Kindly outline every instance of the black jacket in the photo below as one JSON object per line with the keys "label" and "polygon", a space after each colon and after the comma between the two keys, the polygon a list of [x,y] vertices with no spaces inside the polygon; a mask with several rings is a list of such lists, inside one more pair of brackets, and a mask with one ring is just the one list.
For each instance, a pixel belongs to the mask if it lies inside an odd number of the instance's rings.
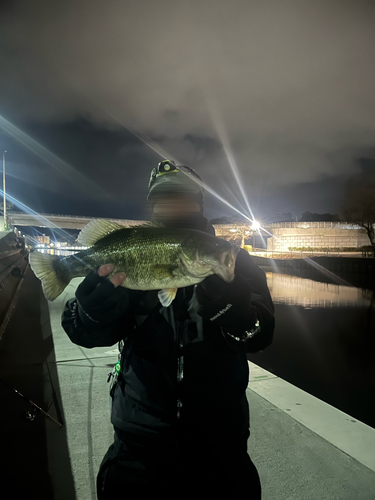
{"label": "black jacket", "polygon": [[[240,274],[252,287],[252,303],[260,314],[261,332],[242,344],[226,334],[220,327],[201,317],[191,309],[194,285],[179,289],[175,299],[169,307],[162,307],[157,296],[157,291],[138,291],[128,290],[125,312],[118,318],[108,318],[107,325],[83,324],[77,314],[76,299],[72,298],[67,302],[62,315],[62,325],[72,342],[83,347],[111,346],[122,341],[121,370],[118,383],[114,385],[111,421],[114,427],[130,434],[160,436],[173,434],[180,425],[197,425],[211,430],[227,428],[227,432],[239,433],[246,438],[249,427],[249,410],[245,392],[248,385],[249,371],[246,353],[253,353],[264,349],[272,343],[274,328],[274,307],[263,270],[257,266],[245,250],[240,250],[236,261],[235,274]],[[177,418],[177,405],[181,414]]]}

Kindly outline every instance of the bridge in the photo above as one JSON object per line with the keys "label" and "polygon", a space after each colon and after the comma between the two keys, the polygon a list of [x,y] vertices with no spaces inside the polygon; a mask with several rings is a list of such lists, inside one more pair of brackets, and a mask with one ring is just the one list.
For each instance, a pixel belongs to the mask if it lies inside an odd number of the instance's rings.
{"label": "bridge", "polygon": [[[11,211],[7,213],[9,222],[12,226],[27,226],[74,229],[81,230],[91,219],[105,219],[125,226],[136,225],[146,221],[139,220],[112,218],[105,218],[90,216],[55,214],[46,214],[40,213],[30,214]],[[287,228],[300,229],[362,229],[359,225],[348,222],[331,222],[313,221],[311,222],[284,222],[263,224],[263,227],[268,230],[277,229],[285,229]],[[237,224],[214,224],[214,228],[218,228],[224,231],[229,231],[238,226]],[[249,232],[253,232],[250,221],[248,225]],[[244,220],[243,226],[247,225]]]}
{"label": "bridge", "polygon": [[[9,224],[15,227],[27,226],[51,228],[75,229],[80,230],[92,219],[101,219],[98,217],[80,216],[57,214],[30,214],[24,213],[8,212],[8,220]],[[136,225],[145,221],[124,219],[106,218],[102,218],[125,226]]]}

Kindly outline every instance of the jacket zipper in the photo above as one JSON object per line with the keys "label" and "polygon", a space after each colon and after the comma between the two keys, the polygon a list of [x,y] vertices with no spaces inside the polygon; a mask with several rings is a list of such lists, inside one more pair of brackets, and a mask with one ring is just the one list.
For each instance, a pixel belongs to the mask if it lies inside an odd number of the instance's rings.
{"label": "jacket zipper", "polygon": [[181,386],[183,379],[183,368],[184,358],[182,353],[183,345],[183,329],[184,323],[179,321],[178,339],[179,349],[179,354],[177,362],[177,379],[178,387],[177,410],[177,419],[180,419],[180,415],[182,406],[181,395]]}
{"label": "jacket zipper", "polygon": [[184,362],[183,352],[184,342],[184,329],[185,321],[178,321],[178,343],[179,353],[177,363],[177,419],[180,420],[180,417],[182,405],[181,396],[181,391],[183,378],[184,372],[183,374]]}

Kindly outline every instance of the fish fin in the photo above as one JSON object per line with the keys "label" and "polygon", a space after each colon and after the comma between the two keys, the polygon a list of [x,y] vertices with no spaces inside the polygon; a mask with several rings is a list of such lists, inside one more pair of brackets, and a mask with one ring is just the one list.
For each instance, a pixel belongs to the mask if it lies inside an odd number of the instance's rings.
{"label": "fish fin", "polygon": [[78,235],[77,242],[85,246],[90,246],[94,245],[97,241],[111,233],[120,229],[124,229],[126,226],[121,225],[117,223],[104,219],[94,219],[87,223]]}
{"label": "fish fin", "polygon": [[111,233],[116,231],[120,229],[128,229],[150,227],[165,227],[161,223],[145,221],[144,223],[133,225],[123,225],[104,219],[94,219],[87,223],[78,235],[77,242],[85,246],[90,246],[94,245],[97,241]]}
{"label": "fish fin", "polygon": [[149,221],[142,222],[144,223],[128,226],[130,228],[136,228],[153,227],[165,227],[162,223],[150,221]]}
{"label": "fish fin", "polygon": [[163,289],[158,292],[158,297],[161,303],[164,307],[168,307],[171,304],[175,297],[177,292],[177,288],[165,288],[167,289]]}
{"label": "fish fin", "polygon": [[56,272],[53,265],[54,261],[62,259],[61,257],[34,251],[29,254],[29,264],[36,277],[41,280],[43,292],[47,300],[53,301],[60,295],[69,283],[70,280],[62,279]]}

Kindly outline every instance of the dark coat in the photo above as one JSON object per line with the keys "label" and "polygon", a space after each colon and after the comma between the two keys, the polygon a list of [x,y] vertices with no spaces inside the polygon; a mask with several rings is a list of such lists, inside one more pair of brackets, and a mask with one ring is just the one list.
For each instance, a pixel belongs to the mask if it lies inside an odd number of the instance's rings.
{"label": "dark coat", "polygon": [[[119,318],[109,318],[105,325],[83,324],[77,314],[76,299],[72,298],[67,302],[62,315],[62,326],[73,343],[84,347],[111,346],[122,341],[121,368],[118,383],[114,385],[111,421],[114,426],[126,433],[159,437],[170,435],[181,425],[196,425],[213,430],[218,429],[241,436],[246,440],[249,435],[249,411],[246,395],[249,377],[249,370],[246,354],[261,351],[272,343],[274,328],[274,307],[267,284],[265,272],[255,264],[250,255],[244,250],[240,250],[236,261],[235,274],[239,274],[250,284],[252,291],[251,303],[255,306],[260,319],[261,331],[252,338],[242,343],[229,336],[218,326],[198,315],[191,306],[194,292],[194,285],[179,289],[175,299],[169,307],[162,307],[157,296],[157,291],[139,291],[127,290],[128,299],[124,311]],[[180,405],[180,415],[177,419],[177,405]]]}

